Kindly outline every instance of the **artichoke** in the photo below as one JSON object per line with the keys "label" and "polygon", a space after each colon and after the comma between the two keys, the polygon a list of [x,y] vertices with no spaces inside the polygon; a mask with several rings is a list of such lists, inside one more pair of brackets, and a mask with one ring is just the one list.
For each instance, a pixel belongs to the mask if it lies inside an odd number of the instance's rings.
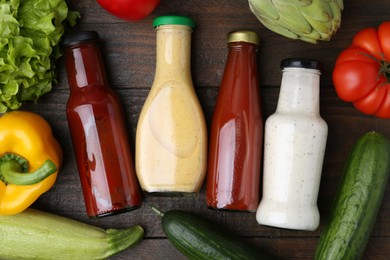
{"label": "artichoke", "polygon": [[297,39],[312,43],[316,43],[318,40],[329,41],[332,35],[337,31],[340,26],[341,20],[341,12],[344,7],[343,0],[248,0],[249,2],[250,9],[263,25],[272,31],[289,38],[293,39]]}

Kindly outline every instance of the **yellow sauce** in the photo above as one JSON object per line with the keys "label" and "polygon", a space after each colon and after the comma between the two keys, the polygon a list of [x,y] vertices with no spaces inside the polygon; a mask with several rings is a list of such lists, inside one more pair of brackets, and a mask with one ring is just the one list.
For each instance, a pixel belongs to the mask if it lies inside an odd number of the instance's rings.
{"label": "yellow sauce", "polygon": [[207,155],[207,131],[203,113],[195,92],[193,86],[190,69],[190,60],[191,28],[186,26],[176,25],[165,25],[157,28],[157,53],[156,76],[139,118],[136,139],[136,171],[142,189],[148,192],[181,193],[190,193],[199,191],[202,185],[205,176]]}

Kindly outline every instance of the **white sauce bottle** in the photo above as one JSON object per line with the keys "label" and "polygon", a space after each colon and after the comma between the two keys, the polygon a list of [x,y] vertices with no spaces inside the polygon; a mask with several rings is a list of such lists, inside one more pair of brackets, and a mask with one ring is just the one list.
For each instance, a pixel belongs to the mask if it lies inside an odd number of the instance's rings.
{"label": "white sauce bottle", "polygon": [[320,218],[317,202],[328,130],[327,124],[321,117],[319,111],[319,93],[321,64],[315,60],[293,59],[284,59],[281,64],[283,73],[279,98],[276,112],[267,119],[265,126],[263,184],[263,195],[257,211],[256,218],[259,224],[283,228],[301,230],[314,230],[318,227]]}
{"label": "white sauce bottle", "polygon": [[195,92],[191,76],[190,65],[191,35],[194,24],[192,19],[182,16],[160,16],[155,19],[153,24],[157,32],[156,73],[152,87],[141,112],[137,126],[135,163],[137,176],[143,190],[150,193],[191,193],[198,192],[202,185],[205,177],[207,157],[207,130],[202,108]]}

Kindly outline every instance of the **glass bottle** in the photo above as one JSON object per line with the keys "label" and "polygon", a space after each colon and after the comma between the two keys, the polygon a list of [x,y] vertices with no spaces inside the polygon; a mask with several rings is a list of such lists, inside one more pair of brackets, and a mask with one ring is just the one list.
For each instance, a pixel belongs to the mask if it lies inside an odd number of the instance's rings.
{"label": "glass bottle", "polygon": [[106,75],[99,44],[99,34],[93,30],[71,34],[65,37],[63,41],[64,56],[68,81],[70,88],[70,95],[67,105],[67,117],[71,135],[88,216],[93,217],[100,217],[135,209],[141,206],[141,197],[139,185],[136,177],[128,136],[126,131],[123,111],[118,96],[109,86]]}
{"label": "glass bottle", "polygon": [[165,193],[178,195],[198,192],[202,185],[205,175],[207,157],[207,131],[203,112],[195,92],[191,76],[190,65],[191,35],[194,24],[193,20],[184,16],[160,16],[155,19],[153,24],[157,33],[156,70],[153,84],[140,114],[137,128],[136,141],[136,172],[143,190],[150,193]]}
{"label": "glass bottle", "polygon": [[238,31],[228,34],[228,56],[222,81],[220,87],[212,122],[209,145],[209,155],[206,188],[206,203],[209,208],[250,211],[256,211],[259,201],[260,171],[262,156],[263,123],[261,113],[257,64],[257,50],[260,40],[257,34],[251,31]]}
{"label": "glass bottle", "polygon": [[319,211],[317,205],[317,200],[326,145],[328,128],[326,122],[321,118],[319,108],[320,72],[322,65],[316,60],[294,59],[283,59],[281,66],[283,73],[279,98],[276,112],[266,120],[265,133],[263,180],[263,192],[262,199],[259,205],[256,217],[259,224],[291,229],[304,230],[315,230],[319,224]]}

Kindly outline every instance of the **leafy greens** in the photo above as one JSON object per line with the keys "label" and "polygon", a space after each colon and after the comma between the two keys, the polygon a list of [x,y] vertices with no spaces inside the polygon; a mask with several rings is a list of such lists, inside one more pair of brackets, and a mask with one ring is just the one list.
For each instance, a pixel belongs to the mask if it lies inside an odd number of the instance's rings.
{"label": "leafy greens", "polygon": [[60,56],[59,43],[65,28],[65,22],[69,22],[70,25],[74,25],[79,14],[76,12],[69,11],[65,0],[0,0],[0,113],[10,110],[18,109],[24,101],[32,101],[36,102],[42,95],[52,90],[52,84],[56,81],[55,62]]}

